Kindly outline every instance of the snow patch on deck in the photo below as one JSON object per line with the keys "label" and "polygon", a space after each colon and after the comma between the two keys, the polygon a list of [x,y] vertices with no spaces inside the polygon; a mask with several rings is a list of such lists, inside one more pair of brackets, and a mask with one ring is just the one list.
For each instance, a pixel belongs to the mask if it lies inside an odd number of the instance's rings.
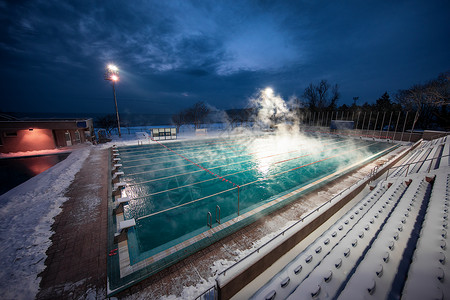
{"label": "snow patch on deck", "polygon": [[46,251],[51,243],[50,238],[52,234],[51,227],[55,216],[61,212],[61,206],[67,199],[64,195],[66,190],[74,179],[90,152],[91,147],[85,147],[74,151],[63,161],[4,194],[0,196],[0,251],[2,259],[0,261],[0,289],[4,298],[9,299],[33,299],[38,292],[40,279],[37,275],[44,270],[45,266]]}

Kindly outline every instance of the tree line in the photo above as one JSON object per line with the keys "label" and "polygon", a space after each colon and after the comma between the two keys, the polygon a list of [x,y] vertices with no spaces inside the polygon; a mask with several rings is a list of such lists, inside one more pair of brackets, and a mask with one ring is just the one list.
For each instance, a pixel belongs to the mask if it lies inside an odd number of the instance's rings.
{"label": "tree line", "polygon": [[[450,102],[450,71],[441,74],[436,78],[422,84],[416,84],[407,89],[398,90],[392,97],[386,92],[372,104],[366,103],[358,105],[359,97],[354,97],[351,105],[344,104],[338,107],[340,96],[338,84],[330,84],[326,79],[316,83],[310,83],[305,89],[301,96],[289,101],[290,109],[297,120],[306,123],[310,123],[313,116],[328,113],[328,117],[343,118],[362,118],[366,113],[369,124],[378,114],[388,113],[387,119],[392,117],[393,112],[409,113],[408,126],[425,129],[439,129],[450,130],[450,114],[448,106]],[[197,102],[191,107],[172,116],[173,123],[178,128],[184,124],[194,124],[196,128],[207,120],[211,110],[205,102]],[[232,126],[241,122],[249,122],[254,121],[256,107],[248,107],[244,109],[225,110],[226,121]],[[402,122],[406,116],[402,115]]]}
{"label": "tree line", "polygon": [[[292,113],[290,117],[294,117],[304,123],[311,123],[311,119],[322,114],[322,118],[333,116],[340,119],[358,117],[358,120],[367,114],[369,125],[372,117],[384,112],[408,112],[409,116],[408,126],[424,129],[437,129],[450,130],[450,114],[449,110],[450,96],[450,70],[427,82],[420,84],[415,84],[409,88],[398,90],[392,97],[386,92],[372,104],[366,103],[358,105],[359,97],[353,97],[353,103],[349,105],[345,104],[338,106],[340,98],[339,88],[338,84],[330,84],[326,79],[316,83],[310,83],[304,90],[302,95],[288,102],[289,109]],[[250,107],[220,111],[214,108],[203,101],[198,101],[191,106],[172,115],[171,120],[178,130],[182,125],[190,124],[197,128],[206,123],[215,122],[226,122],[233,127],[245,122],[251,122],[255,120],[256,107]],[[116,127],[115,115],[108,115],[96,120],[97,126],[111,130]],[[289,121],[288,119],[278,121]]]}

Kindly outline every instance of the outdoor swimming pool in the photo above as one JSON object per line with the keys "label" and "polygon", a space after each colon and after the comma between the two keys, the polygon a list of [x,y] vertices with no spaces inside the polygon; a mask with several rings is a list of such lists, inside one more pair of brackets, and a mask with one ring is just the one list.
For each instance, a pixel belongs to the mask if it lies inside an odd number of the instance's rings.
{"label": "outdoor swimming pool", "polygon": [[[122,169],[124,175],[122,181],[128,184],[121,195],[131,198],[124,210],[124,219],[136,219],[136,226],[128,231],[128,245],[131,265],[136,263],[198,235],[274,200],[280,197],[356,163],[365,161],[368,157],[377,157],[392,149],[392,145],[384,142],[353,139],[336,136],[299,135],[295,136],[277,136],[269,134],[254,136],[166,143],[125,147],[119,147]],[[292,201],[291,196],[286,202]]]}

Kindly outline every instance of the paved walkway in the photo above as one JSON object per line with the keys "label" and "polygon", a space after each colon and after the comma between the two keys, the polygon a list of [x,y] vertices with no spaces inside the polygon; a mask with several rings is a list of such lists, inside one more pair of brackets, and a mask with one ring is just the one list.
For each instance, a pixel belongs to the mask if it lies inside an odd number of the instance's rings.
{"label": "paved walkway", "polygon": [[76,176],[65,196],[69,198],[62,206],[62,211],[55,219],[52,229],[54,233],[51,238],[52,244],[47,251],[46,268],[40,275],[42,278],[37,299],[76,299],[95,298],[102,299],[106,298],[106,256],[107,234],[107,185],[108,176],[107,171],[108,157],[107,150],[93,147],[81,170]]}

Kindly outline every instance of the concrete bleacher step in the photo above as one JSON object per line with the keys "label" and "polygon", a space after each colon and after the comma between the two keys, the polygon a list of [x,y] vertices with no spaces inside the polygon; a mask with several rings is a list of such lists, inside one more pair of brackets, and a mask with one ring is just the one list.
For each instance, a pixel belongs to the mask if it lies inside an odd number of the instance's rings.
{"label": "concrete bleacher step", "polygon": [[419,156],[419,158],[414,165],[410,166],[408,173],[408,175],[414,174],[418,173],[420,169],[425,162],[425,161],[433,150],[433,148],[429,147],[428,147],[424,149],[423,150]]}
{"label": "concrete bleacher step", "polygon": [[[399,183],[394,187],[388,189],[387,185],[382,182],[372,192],[360,201],[334,224],[293,260],[279,273],[253,295],[252,299],[263,299],[269,297],[274,290],[278,299],[283,299],[289,296],[294,290],[302,287],[306,278],[313,276],[312,274],[318,273],[314,270],[326,260],[337,269],[341,268],[343,263],[348,261],[347,257],[357,248],[364,249],[363,245],[371,239],[370,236],[376,232],[374,224],[381,222],[388,213],[388,207],[395,205],[393,199],[399,196],[406,187],[404,183]],[[322,270],[326,273],[334,277],[332,270]],[[285,279],[289,277],[289,284],[284,286]],[[341,269],[350,267],[349,263]],[[323,276],[319,274],[319,279]],[[335,248],[341,248],[336,251]],[[335,252],[339,252],[338,256]]]}
{"label": "concrete bleacher step", "polygon": [[[348,276],[355,267],[363,253],[370,247],[370,243],[378,233],[380,227],[384,224],[395,207],[403,194],[408,187],[404,182],[399,181],[392,185],[389,189],[371,208],[354,228],[349,232],[345,238],[340,241],[329,255],[321,261],[319,266],[298,286],[288,299],[306,299],[311,297],[317,286],[321,288],[318,297],[322,295],[327,295],[332,298],[337,295],[342,288],[343,284],[348,280]],[[330,271],[333,273],[332,280],[326,281],[323,275]],[[360,207],[356,206],[351,210],[355,213]]]}
{"label": "concrete bleacher step", "polygon": [[407,280],[402,295],[402,299],[446,299],[450,297],[450,265],[446,260],[450,258],[450,249],[448,246],[448,238],[447,234],[448,224],[448,218],[450,195],[450,174],[446,173],[437,173],[422,228],[408,273]]}
{"label": "concrete bleacher step", "polygon": [[428,202],[429,195],[431,188],[431,184],[424,179],[414,179],[408,189],[402,197],[384,226],[380,231],[375,240],[352,275],[339,297],[339,299],[363,299],[370,295],[377,299],[399,298],[401,292],[400,287],[403,286],[409,264],[408,260],[402,258],[412,256],[413,250],[415,246],[415,241],[412,234],[417,225],[420,228],[422,220],[420,216],[421,209],[424,211]]}
{"label": "concrete bleacher step", "polygon": [[449,167],[450,165],[450,139],[447,139],[447,141],[444,145],[443,151],[442,154],[441,162],[439,166],[440,169],[444,169]]}
{"label": "concrete bleacher step", "polygon": [[417,169],[417,173],[426,173],[430,171],[428,170],[431,170],[433,165],[435,164],[436,160],[440,153],[441,147],[440,145],[433,145],[433,146],[431,149],[431,150],[426,158],[426,160],[421,164],[420,168]]}
{"label": "concrete bleacher step", "polygon": [[403,166],[398,167],[398,168],[391,173],[389,177],[391,179],[396,178],[401,176],[405,176],[406,171],[409,169],[408,166],[408,164],[415,162],[413,161],[418,161],[418,157],[419,157],[421,153],[420,149],[415,149],[407,159],[403,162]]}
{"label": "concrete bleacher step", "polygon": [[405,160],[401,166],[397,167],[388,175],[387,179],[394,179],[402,176],[406,176],[421,173],[427,173],[440,167],[447,168],[450,164],[450,143],[444,143],[445,138],[441,138],[434,141],[425,142],[420,146],[411,152],[410,156]]}

